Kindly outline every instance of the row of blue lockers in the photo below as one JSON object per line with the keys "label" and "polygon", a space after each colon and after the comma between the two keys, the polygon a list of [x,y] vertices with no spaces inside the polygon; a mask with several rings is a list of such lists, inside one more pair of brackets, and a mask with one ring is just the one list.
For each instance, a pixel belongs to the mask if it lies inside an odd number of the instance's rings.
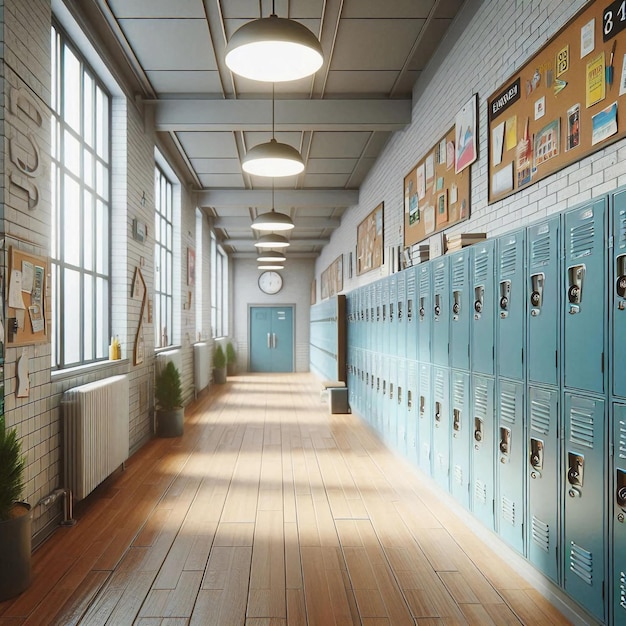
{"label": "row of blue lockers", "polygon": [[479,520],[494,531],[600,621],[614,625],[626,622],[626,373],[626,192],[618,192],[515,232],[405,270],[347,294],[347,377],[351,408],[372,424],[386,441],[429,474]]}

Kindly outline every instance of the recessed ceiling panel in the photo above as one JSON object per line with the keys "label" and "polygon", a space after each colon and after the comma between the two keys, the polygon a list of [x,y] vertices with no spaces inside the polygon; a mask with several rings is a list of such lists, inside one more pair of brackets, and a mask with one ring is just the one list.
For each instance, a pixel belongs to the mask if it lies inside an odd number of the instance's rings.
{"label": "recessed ceiling panel", "polygon": [[304,188],[344,188],[346,185],[349,178],[349,174],[310,174],[305,171],[304,180]]}
{"label": "recessed ceiling panel", "polygon": [[350,18],[427,18],[435,0],[344,0],[342,13],[342,17]]}
{"label": "recessed ceiling panel", "polygon": [[365,95],[379,97],[388,95],[398,75],[398,70],[360,71],[355,70],[347,71],[335,70],[329,72],[325,92],[329,96],[340,94],[344,96],[352,94],[357,95]]}
{"label": "recessed ceiling panel", "polygon": [[437,8],[435,14],[435,18],[448,18],[453,19],[456,15],[460,9],[462,5],[464,0],[440,0]]}
{"label": "recessed ceiling panel", "polygon": [[216,70],[217,66],[213,49],[211,45],[207,23],[204,19],[122,19],[120,25],[127,39],[144,70]]}
{"label": "recessed ceiling panel", "polygon": [[373,166],[376,160],[375,158],[364,158],[361,159],[349,181],[349,187],[354,188],[360,187],[369,172]]}
{"label": "recessed ceiling panel", "polygon": [[[268,82],[250,80],[237,75],[233,75],[235,85],[238,97],[242,99],[254,98],[259,96],[271,100],[272,88],[272,83]],[[310,76],[305,78],[297,80],[274,83],[274,93],[284,98],[286,96],[298,98],[308,98],[310,95],[314,77]]]}
{"label": "recessed ceiling panel", "polygon": [[191,164],[195,171],[200,174],[241,174],[241,166],[238,159],[203,158],[191,158]]}
{"label": "recessed ceiling panel", "polygon": [[[227,40],[229,40],[233,33],[250,20],[246,19],[226,19],[224,22]],[[317,37],[319,36],[320,24],[320,19],[298,19],[294,18],[294,20],[302,24],[308,29]]]}
{"label": "recessed ceiling panel", "polygon": [[189,71],[177,70],[175,71],[150,71],[146,72],[147,76],[155,91],[159,94],[222,94],[222,88],[218,71]]}
{"label": "recessed ceiling panel", "polygon": [[[246,147],[249,149],[259,144],[269,142],[272,138],[272,132],[254,131],[249,131],[244,133]],[[302,136],[300,132],[295,131],[291,132],[283,131],[285,132],[276,132],[275,137],[276,141],[282,143],[292,146],[297,150],[300,150],[301,140]]]}
{"label": "recessed ceiling panel", "polygon": [[276,177],[276,178],[257,176],[250,176],[253,189],[271,189],[273,183],[276,191],[282,188],[287,189],[292,189],[296,186],[299,176]]}
{"label": "recessed ceiling panel", "polygon": [[229,132],[193,132],[183,131],[176,134],[188,157],[190,158],[239,158],[233,133]]}
{"label": "recessed ceiling panel", "polygon": [[451,20],[447,19],[435,19],[431,21],[428,29],[424,33],[416,49],[409,66],[413,70],[421,70],[425,68],[432,56],[444,37]]}
{"label": "recessed ceiling panel", "polygon": [[415,19],[342,19],[339,24],[337,40],[331,64],[331,70],[386,70],[401,69],[409,54],[423,24],[425,20]]}
{"label": "recessed ceiling panel", "polygon": [[309,158],[306,165],[305,174],[328,174],[337,173],[348,174],[352,172],[358,160],[357,159],[333,158],[322,159],[320,158]]}
{"label": "recessed ceiling panel", "polygon": [[314,132],[309,153],[309,158],[358,158],[364,149],[370,137],[371,132]]}
{"label": "recessed ceiling panel", "polygon": [[199,174],[199,179],[203,187],[224,188],[243,188],[244,186],[243,176],[240,174]]}
{"label": "recessed ceiling panel", "polygon": [[202,0],[177,0],[175,3],[170,0],[108,0],[107,3],[117,18],[204,18],[205,16]]}

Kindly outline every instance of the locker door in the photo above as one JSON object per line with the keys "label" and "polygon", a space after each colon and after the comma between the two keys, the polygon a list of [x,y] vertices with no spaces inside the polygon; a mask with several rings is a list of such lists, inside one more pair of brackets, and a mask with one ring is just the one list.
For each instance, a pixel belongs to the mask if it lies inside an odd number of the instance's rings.
{"label": "locker door", "polygon": [[450,439],[449,387],[450,374],[448,368],[434,366],[433,371],[432,436],[432,466],[433,476],[438,483],[447,490],[449,490]]}
{"label": "locker door", "polygon": [[497,483],[498,502],[497,513],[498,533],[507,543],[520,553],[524,554],[524,518],[525,514],[524,471],[526,452],[524,428],[524,387],[522,383],[499,380],[498,400],[498,427],[496,436],[498,444]]}
{"label": "locker door", "polygon": [[387,278],[387,281],[389,285],[388,306],[388,335],[389,339],[386,345],[386,351],[393,356],[397,356],[397,278],[398,274],[394,274]]}
{"label": "locker door", "polygon": [[528,359],[528,382],[533,383],[541,383],[555,386],[559,384],[558,358],[560,333],[561,328],[559,298],[560,291],[559,242],[560,218],[556,217],[528,228],[527,235],[527,256],[528,260],[527,281],[527,309]]}
{"label": "locker door", "polygon": [[559,410],[559,393],[557,389],[550,390],[529,385],[528,392],[529,434],[527,462],[528,474],[528,558],[534,566],[558,584],[559,580],[558,556],[559,532],[558,522],[559,516],[559,479],[560,451],[558,434]]}
{"label": "locker door", "polygon": [[472,286],[473,316],[470,323],[471,341],[470,351],[471,357],[471,368],[473,372],[494,375],[494,342],[495,336],[494,319],[495,301],[494,284],[495,280],[494,265],[495,239],[487,241],[473,246],[471,270]]}
{"label": "locker door", "polygon": [[390,329],[389,320],[390,310],[389,312],[390,304],[390,277],[382,279],[382,292],[381,323],[382,334],[380,347],[381,353],[390,354]]}
{"label": "locker door", "polygon": [[419,467],[426,473],[430,475],[431,471],[431,410],[431,364],[419,363],[419,391],[418,416]]}
{"label": "locker door", "polygon": [[385,414],[384,440],[391,449],[396,448],[397,413],[397,358],[391,355],[388,359],[389,376],[387,402]]}
{"label": "locker door", "polygon": [[612,587],[614,591],[613,605],[614,615],[614,624],[626,623],[626,406],[619,404],[614,404],[613,413],[614,443],[613,500],[612,542],[613,548],[613,583]]}
{"label": "locker door", "polygon": [[417,319],[418,315],[416,283],[417,275],[417,268],[409,268],[406,272],[406,312],[405,316],[406,320],[406,352],[405,356],[411,360],[417,360]]}
{"label": "locker door", "polygon": [[386,435],[389,418],[389,404],[390,382],[390,369],[389,356],[384,354],[380,356],[381,376],[381,384],[379,408],[379,416],[377,429],[382,439],[384,440]]}
{"label": "locker door", "polygon": [[470,447],[470,413],[469,406],[470,396],[469,392],[470,375],[466,372],[452,370],[451,379],[451,419],[452,423],[450,489],[452,494],[465,508],[469,508]]}
{"label": "locker door", "polygon": [[496,349],[497,347],[496,359],[499,375],[505,377],[517,380],[524,380],[524,361],[525,301],[524,238],[525,230],[517,232],[498,238],[498,253],[496,289],[497,289],[497,306],[498,314],[496,318],[497,332]]}
{"label": "locker door", "polygon": [[419,394],[418,381],[418,369],[417,362],[413,360],[407,360],[407,383],[406,406],[406,457],[413,463],[417,464],[418,460],[418,444],[417,446],[418,424]]}
{"label": "locker door", "polygon": [[564,214],[564,237],[565,265],[563,269],[564,361],[565,387],[593,391],[600,393],[604,392],[604,345],[605,327],[604,323],[606,292],[605,268],[606,260],[605,199]]}
{"label": "locker door", "polygon": [[494,434],[494,378],[472,374],[472,430],[471,473],[472,478],[471,501],[471,507],[474,514],[485,526],[493,530],[494,526],[494,461],[495,457]]}
{"label": "locker door", "polygon": [[613,196],[613,222],[612,226],[613,246],[612,279],[612,331],[613,337],[609,344],[612,351],[612,391],[615,396],[626,398],[626,192],[622,191]]}
{"label": "locker door", "polygon": [[431,363],[431,358],[430,337],[432,313],[431,300],[431,263],[426,263],[418,265],[418,360],[423,363]]}
{"label": "locker door", "polygon": [[564,462],[562,481],[564,489],[564,523],[565,553],[564,586],[566,591],[575,598],[591,613],[602,620],[604,616],[603,587],[604,583],[606,542],[605,519],[605,409],[604,400],[567,392],[564,396],[565,437]]}
{"label": "locker door", "polygon": [[368,422],[375,427],[376,421],[378,417],[378,413],[376,403],[376,399],[372,382],[374,378],[375,364],[375,355],[369,350],[364,350],[364,371],[363,386],[367,418]]}
{"label": "locker door", "polygon": [[374,341],[372,343],[372,348],[379,352],[385,351],[383,340],[383,312],[382,314],[383,306],[383,281],[380,280],[372,285],[374,301],[375,301],[375,317],[374,322],[376,330]]}
{"label": "locker door", "polygon": [[405,359],[396,358],[396,390],[395,397],[396,409],[395,448],[401,455],[406,456],[407,444],[406,432],[407,426],[407,411],[406,407],[407,385],[407,371]]}
{"label": "locker door", "polygon": [[469,333],[471,310],[469,270],[470,266],[470,249],[468,248],[450,255],[451,292],[450,301],[450,366],[455,369],[469,370],[470,346]]}
{"label": "locker door", "polygon": [[407,357],[406,336],[406,326],[407,322],[406,313],[406,278],[407,272],[404,271],[397,274],[396,318],[397,336],[397,348],[396,353],[398,357],[403,358]]}
{"label": "locker door", "polygon": [[435,365],[449,366],[449,315],[450,311],[449,298],[450,294],[449,285],[449,273],[448,258],[444,256],[433,261],[433,291],[432,314],[433,318],[432,343],[432,360]]}

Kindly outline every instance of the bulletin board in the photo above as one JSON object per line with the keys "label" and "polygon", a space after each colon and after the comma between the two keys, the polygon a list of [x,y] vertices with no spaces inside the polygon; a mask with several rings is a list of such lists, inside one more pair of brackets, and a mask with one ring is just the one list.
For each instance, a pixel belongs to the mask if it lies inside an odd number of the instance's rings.
{"label": "bulletin board", "polygon": [[528,62],[488,99],[489,163],[489,203],[497,201],[550,175],[602,148],[626,135],[626,6],[622,2],[595,1],[590,3],[566,25]]}
{"label": "bulletin board", "polygon": [[384,203],[382,202],[357,226],[357,275],[363,274],[381,266],[383,262],[383,250],[384,242],[383,219]]}
{"label": "bulletin board", "polygon": [[7,346],[18,346],[44,343],[49,341],[48,325],[49,321],[46,312],[46,299],[47,279],[49,272],[49,263],[47,258],[26,253],[11,247],[6,299],[7,309],[5,321],[7,342]]}
{"label": "bulletin board", "polygon": [[329,298],[343,290],[343,255],[341,255],[329,265],[327,269],[322,272],[321,277],[321,300]]}
{"label": "bulletin board", "polygon": [[470,208],[470,168],[468,167],[457,173],[455,165],[455,127],[452,127],[404,178],[404,246],[410,246],[420,242],[432,235],[469,218]]}

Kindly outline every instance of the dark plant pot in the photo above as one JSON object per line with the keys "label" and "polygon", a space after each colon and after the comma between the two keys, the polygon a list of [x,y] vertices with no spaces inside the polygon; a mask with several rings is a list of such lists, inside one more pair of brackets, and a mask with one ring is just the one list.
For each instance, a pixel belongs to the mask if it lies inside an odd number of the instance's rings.
{"label": "dark plant pot", "polygon": [[165,438],[182,436],[184,431],[184,408],[181,407],[170,410],[157,409],[156,414],[156,436]]}
{"label": "dark plant pot", "polygon": [[227,367],[221,368],[214,368],[213,373],[213,379],[216,384],[222,384],[226,383],[227,379]]}
{"label": "dark plant pot", "polygon": [[229,363],[227,366],[227,375],[230,376],[235,376],[237,373],[237,364],[235,363]]}
{"label": "dark plant pot", "polygon": [[4,601],[21,593],[31,584],[32,520],[31,507],[28,503],[17,503],[16,507],[21,507],[23,511],[16,517],[0,522],[0,601]]}

